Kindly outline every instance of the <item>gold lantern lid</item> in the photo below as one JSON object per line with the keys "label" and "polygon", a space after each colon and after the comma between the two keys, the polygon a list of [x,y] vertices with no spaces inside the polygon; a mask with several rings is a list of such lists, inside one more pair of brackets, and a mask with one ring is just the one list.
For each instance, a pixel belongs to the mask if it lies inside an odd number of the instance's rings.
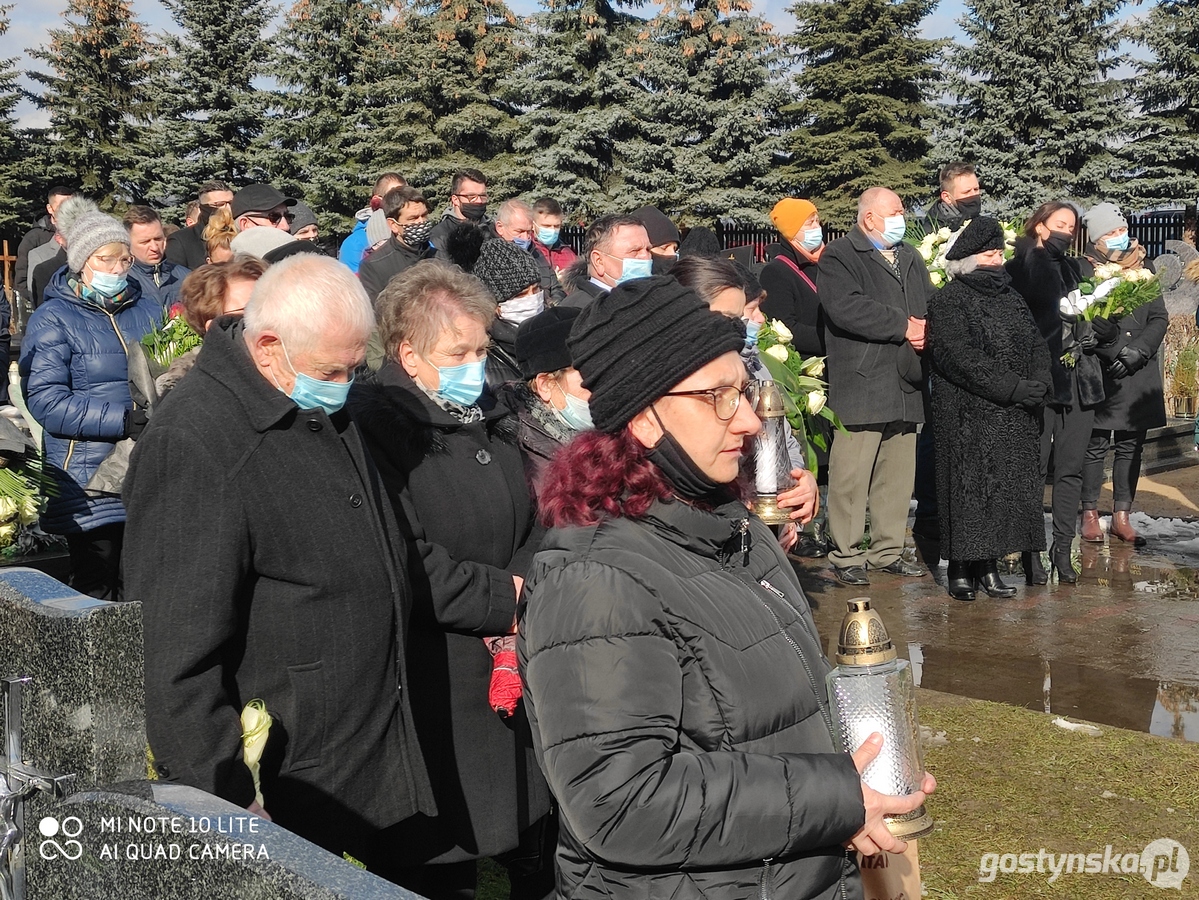
{"label": "gold lantern lid", "polygon": [[836,661],[839,665],[860,666],[879,665],[896,660],[898,655],[880,615],[873,609],[869,598],[861,597],[847,601],[848,610],[841,626]]}
{"label": "gold lantern lid", "polygon": [[782,392],[773,380],[756,382],[756,399],[754,405],[754,412],[761,418],[784,417],[786,413]]}

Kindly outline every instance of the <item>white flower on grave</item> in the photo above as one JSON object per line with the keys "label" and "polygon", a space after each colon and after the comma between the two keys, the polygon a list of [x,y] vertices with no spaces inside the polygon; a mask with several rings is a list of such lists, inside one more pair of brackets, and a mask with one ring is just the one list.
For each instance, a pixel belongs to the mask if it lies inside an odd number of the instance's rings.
{"label": "white flower on grave", "polygon": [[260,761],[266,746],[269,730],[272,724],[272,719],[261,699],[252,699],[241,712],[243,759],[252,774],[255,791],[255,800],[261,806],[265,806],[260,786]]}
{"label": "white flower on grave", "polygon": [[789,355],[787,348],[781,344],[777,344],[763,351],[768,355],[774,358],[780,362],[786,362]]}
{"label": "white flower on grave", "polygon": [[827,399],[825,394],[820,391],[813,391],[808,394],[807,403],[809,413],[813,415],[819,414],[826,404]]}
{"label": "white flower on grave", "polygon": [[789,343],[793,340],[793,334],[784,323],[776,319],[772,319],[769,325],[781,341]]}

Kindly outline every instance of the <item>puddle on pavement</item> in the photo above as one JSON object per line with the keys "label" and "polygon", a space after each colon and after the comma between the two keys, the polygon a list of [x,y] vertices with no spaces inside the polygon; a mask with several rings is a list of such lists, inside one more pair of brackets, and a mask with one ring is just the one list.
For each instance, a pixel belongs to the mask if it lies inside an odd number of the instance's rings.
{"label": "puddle on pavement", "polygon": [[907,648],[917,686],[980,700],[995,701],[1165,737],[1199,742],[1199,686],[1136,678],[1066,660],[1032,657],[991,656],[975,652],[963,654],[909,641]]}
{"label": "puddle on pavement", "polygon": [[[1177,565],[1166,559],[1148,555],[1122,543],[1099,544],[1078,542],[1074,546],[1073,560],[1075,567],[1080,570],[1079,583],[1135,592],[1173,600],[1199,600],[1199,570],[1185,565]],[[1006,559],[1005,572],[1016,574],[1021,572],[1018,554]]]}

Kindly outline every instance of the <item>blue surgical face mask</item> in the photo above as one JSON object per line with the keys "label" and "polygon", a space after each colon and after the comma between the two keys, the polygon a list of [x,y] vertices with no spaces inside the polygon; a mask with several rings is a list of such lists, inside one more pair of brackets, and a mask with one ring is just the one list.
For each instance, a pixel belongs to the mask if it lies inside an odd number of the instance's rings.
{"label": "blue surgical face mask", "polygon": [[526,251],[530,249],[532,245],[532,238],[517,238],[512,241],[514,245]]}
{"label": "blue surgical face mask", "polygon": [[486,357],[476,361],[452,367],[437,367],[439,379],[439,387],[436,392],[442,399],[464,406],[471,406],[480,398],[485,382],[485,371]]}
{"label": "blue surgical face mask", "polygon": [[592,430],[594,426],[588,402],[576,397],[569,393],[559,384],[559,389],[562,393],[566,403],[565,408],[560,410],[553,407],[555,414],[573,431],[578,432]]}
{"label": "blue surgical face mask", "polygon": [[1127,250],[1130,244],[1130,238],[1126,231],[1124,234],[1117,237],[1105,239],[1104,243],[1108,250],[1121,252]]}
{"label": "blue surgical face mask", "polygon": [[545,246],[549,247],[554,245],[558,240],[560,233],[560,228],[537,227],[537,240]]}
{"label": "blue surgical face mask", "polygon": [[906,233],[906,223],[903,215],[885,217],[884,228],[881,237],[887,247],[893,247],[901,241]]}
{"label": "blue surgical face mask", "polygon": [[344,383],[319,380],[298,371],[291,362],[285,345],[280,341],[287,362],[295,374],[295,382],[289,396],[301,409],[322,409],[330,416],[344,407],[354,378]]}
{"label": "blue surgical face mask", "polygon": [[651,277],[652,273],[653,259],[622,258],[622,275],[616,280],[618,284],[634,279]]}
{"label": "blue surgical face mask", "polygon": [[97,293],[111,299],[115,297],[126,289],[128,281],[127,275],[123,273],[118,275],[97,271],[93,269],[90,287]]}
{"label": "blue surgical face mask", "polygon": [[820,247],[824,241],[822,229],[820,226],[813,228],[804,230],[802,239],[800,243],[805,250],[814,251]]}
{"label": "blue surgical face mask", "polygon": [[761,324],[751,320],[743,320],[745,325],[746,331],[745,350],[753,350],[757,346],[759,334],[761,329]]}

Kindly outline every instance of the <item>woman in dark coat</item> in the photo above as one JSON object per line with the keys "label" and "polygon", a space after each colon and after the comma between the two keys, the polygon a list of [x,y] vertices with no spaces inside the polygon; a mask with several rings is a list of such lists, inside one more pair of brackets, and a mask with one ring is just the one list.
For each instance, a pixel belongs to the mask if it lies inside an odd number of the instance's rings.
{"label": "woman in dark coat", "polygon": [[57,485],[40,520],[45,532],[66,535],[70,556],[70,585],[78,592],[114,601],[121,597],[120,560],[126,517],[120,495],[89,488],[89,482],[120,440],[138,437],[148,422],[149,397],[133,397],[130,387],[129,353],[141,353],[140,340],[161,322],[162,307],[142,297],[138,283],[127,278],[133,259],[125,226],[83,197],[72,197],[62,203],[56,217],[67,246],[67,264],[55,273],[46,291],[46,301],[31,315],[22,341],[19,367],[25,399],[31,415],[44,429],[47,470]]}
{"label": "woman in dark coat", "polygon": [[793,347],[803,356],[821,356],[825,354],[823,337],[820,326],[820,307],[816,283],[816,265],[824,248],[822,227],[816,207],[809,200],[786,198],[777,203],[771,212],[771,217],[783,240],[779,254],[764,266],[759,277],[760,284],[767,294],[760,307],[765,316],[782,321],[793,334]]}
{"label": "woman in dark coat", "polygon": [[957,600],[973,600],[978,586],[992,596],[1013,596],[1016,591],[999,580],[997,558],[1013,551],[1039,553],[1045,546],[1042,506],[1043,480],[1039,476],[1039,415],[1047,396],[1051,377],[1049,350],[1022,298],[1012,288],[1003,264],[1004,238],[998,221],[980,216],[965,227],[947,255],[952,280],[930,300],[928,326],[934,364],[932,372],[938,507],[942,553],[949,561],[947,592]]}
{"label": "woman in dark coat", "polygon": [[[1166,425],[1164,393],[1158,352],[1168,327],[1168,312],[1161,296],[1117,321],[1118,332],[1105,356],[1110,360],[1105,368],[1105,399],[1096,410],[1093,429],[1086,455],[1083,478],[1081,538],[1090,542],[1104,541],[1097,507],[1103,480],[1103,464],[1114,434],[1113,489],[1113,513],[1109,533],[1122,541],[1143,547],[1145,539],[1138,535],[1128,519],[1140,474],[1142,449],[1148,429]],[[1151,267],[1144,248],[1128,237],[1127,222],[1114,204],[1101,203],[1083,217],[1090,241],[1085,254],[1094,265],[1117,263],[1128,271]]]}
{"label": "woman in dark coat", "polygon": [[[1103,401],[1102,367],[1093,353],[1095,342],[1089,323],[1062,312],[1062,299],[1078,289],[1079,283],[1093,271],[1087,260],[1068,255],[1078,224],[1076,209],[1071,203],[1056,201],[1043,204],[1033,213],[1015,247],[1015,256],[1005,264],[1014,288],[1023,296],[1049,349],[1052,378],[1051,390],[1042,420],[1040,466],[1042,482],[1047,472],[1051,451],[1053,458],[1052,525],[1053,541],[1049,556],[1061,582],[1074,583],[1079,575],[1071,560],[1071,546],[1075,535],[1082,488],[1082,470],[1097,405]],[[1037,553],[1028,553],[1023,560],[1028,584],[1045,584],[1048,579]],[[1062,362],[1062,356],[1069,351],[1076,361],[1070,368]]]}
{"label": "woman in dark coat", "polygon": [[[483,638],[512,633],[520,586],[538,539],[512,414],[484,389],[484,367],[495,303],[478,280],[445,263],[427,259],[393,278],[375,302],[386,361],[371,385],[355,385],[349,405],[411,542],[410,563],[416,610],[408,643],[413,716],[438,807],[437,817],[417,817],[395,827],[386,842],[397,849],[388,878],[432,900],[473,896],[478,858],[522,851],[501,860],[508,865],[513,897],[540,900],[552,891],[552,871],[537,865],[551,799],[535,760],[524,714],[503,717],[488,703],[494,656]],[[474,623],[449,632],[420,612],[423,606],[437,619]]]}
{"label": "woman in dark coat", "polygon": [[745,395],[749,382],[740,354],[745,336],[741,324],[709,309],[696,294],[668,276],[628,281],[583,311],[572,330],[571,354],[592,394],[590,404],[597,431],[583,433],[553,459],[540,506],[550,531],[530,573],[518,647],[538,757],[561,809],[557,896],[574,900],[742,900],[752,897],[840,900],[863,897],[857,867],[845,848],[900,850],[881,817],[912,809],[924,792],[901,798],[880,795],[861,782],[859,773],[881,746],[873,737],[851,756],[835,746],[824,681],[828,669],[803,591],[772,533],[734,495],[743,444],[761,429]]}

